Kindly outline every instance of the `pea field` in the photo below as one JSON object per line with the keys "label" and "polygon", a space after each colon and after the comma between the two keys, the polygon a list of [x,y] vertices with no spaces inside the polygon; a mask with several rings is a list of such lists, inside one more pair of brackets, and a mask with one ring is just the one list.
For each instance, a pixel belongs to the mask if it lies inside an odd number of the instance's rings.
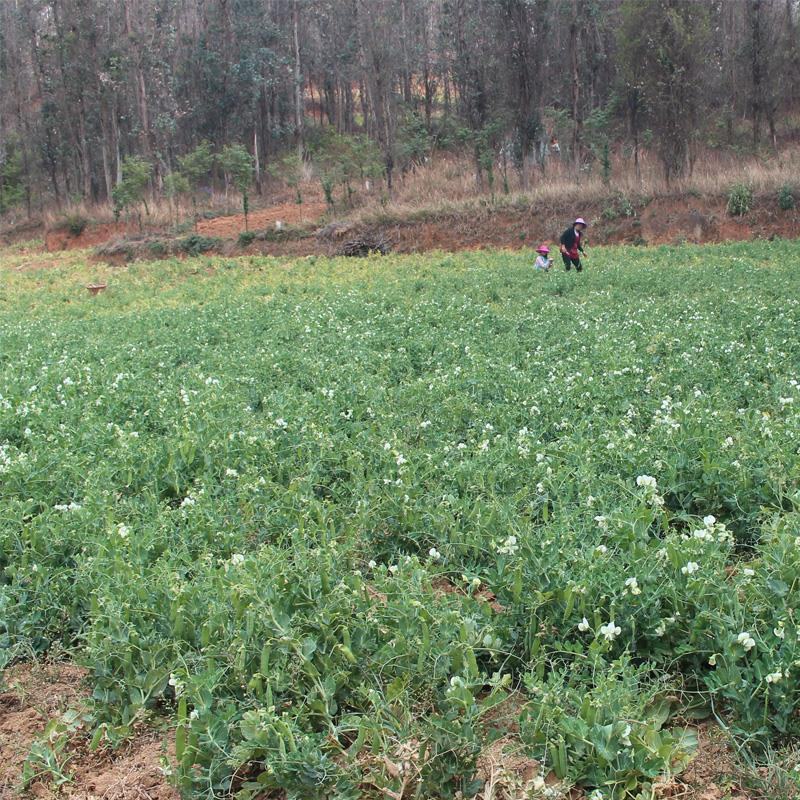
{"label": "pea field", "polygon": [[[695,755],[698,725],[715,724],[754,765],[778,759],[793,776],[800,721],[800,242],[766,241],[726,245],[594,249],[583,273],[534,273],[531,253],[494,251],[353,259],[197,258],[105,267],[74,253],[45,269],[28,268],[22,249],[6,249],[0,259],[0,669],[32,659],[66,658],[89,669],[92,746],[117,747],[144,725],[161,724],[175,747],[170,778],[185,796],[349,800],[379,798],[655,798]],[[97,280],[109,287],[94,297],[84,287]]]}

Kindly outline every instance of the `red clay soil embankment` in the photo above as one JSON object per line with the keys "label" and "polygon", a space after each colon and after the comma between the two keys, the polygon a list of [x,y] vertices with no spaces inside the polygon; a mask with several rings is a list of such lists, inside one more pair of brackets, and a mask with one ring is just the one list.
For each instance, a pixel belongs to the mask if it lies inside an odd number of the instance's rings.
{"label": "red clay soil embankment", "polygon": [[[391,214],[360,222],[343,221],[326,227],[324,235],[315,235],[315,227],[323,225],[325,204],[317,202],[302,204],[284,203],[253,212],[249,217],[249,229],[259,235],[250,245],[238,246],[238,235],[245,230],[242,215],[225,216],[198,222],[197,235],[221,240],[210,252],[226,254],[257,253],[281,256],[333,255],[349,240],[366,236],[386,240],[395,253],[416,253],[435,249],[449,251],[483,248],[519,248],[554,242],[577,213],[590,220],[588,239],[592,245],[613,244],[657,245],[687,242],[708,243],[765,238],[796,238],[800,229],[800,209],[781,211],[774,196],[756,197],[751,211],[739,218],[727,214],[725,197],[683,195],[629,199],[617,194],[577,206],[571,203],[540,205],[523,202],[485,202],[454,211],[422,210],[404,217],[392,218]],[[124,224],[90,224],[77,236],[64,229],[47,232],[45,244],[47,251],[90,247],[120,240],[119,254],[115,256],[113,246],[97,254],[98,260],[154,259],[159,249],[152,247],[152,238],[167,237],[161,232],[147,237],[148,245],[138,244]],[[176,248],[164,247],[163,253],[176,252]]]}

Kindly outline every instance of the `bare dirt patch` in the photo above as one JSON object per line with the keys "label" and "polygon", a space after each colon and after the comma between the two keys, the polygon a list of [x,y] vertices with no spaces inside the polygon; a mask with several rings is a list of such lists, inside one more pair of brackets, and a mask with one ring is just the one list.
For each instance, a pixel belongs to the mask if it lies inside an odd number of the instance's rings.
{"label": "bare dirt patch", "polygon": [[49,252],[77,249],[83,249],[95,246],[106,242],[113,238],[129,233],[133,230],[123,223],[102,223],[100,224],[90,224],[77,236],[73,234],[67,229],[49,230],[45,235],[45,249]]}
{"label": "bare dirt patch", "polygon": [[[300,226],[314,222],[320,219],[326,211],[326,203],[312,202],[302,204],[286,203],[259,210],[254,211],[248,215],[248,228],[253,231],[269,229],[275,229],[278,225],[285,226]],[[197,230],[202,236],[225,238],[235,238],[245,230],[244,215],[236,214],[198,222]]]}
{"label": "bare dirt patch", "polygon": [[161,737],[154,733],[146,733],[107,756],[93,754],[78,761],[75,767],[74,785],[64,792],[65,796],[79,800],[154,800],[179,800],[179,792],[167,783],[161,768],[162,759],[171,755],[171,751],[166,750]]}
{"label": "bare dirt patch", "polygon": [[76,800],[178,800],[179,792],[169,785],[161,769],[162,758],[172,753],[165,745],[163,736],[151,730],[144,730],[131,741],[115,751],[89,749],[89,732],[79,729],[71,736],[67,751],[70,758],[67,767],[72,779],[57,789],[44,780],[36,780],[26,790],[21,787],[22,768],[31,747],[41,736],[49,722],[63,714],[69,708],[79,708],[88,696],[89,688],[85,682],[86,671],[72,664],[59,663],[44,665],[21,664],[7,670],[2,678],[8,690],[0,693],[0,798],[47,798],[64,797]]}
{"label": "bare dirt patch", "polygon": [[[466,596],[467,592],[462,588],[454,584],[445,577],[437,577],[430,583],[435,597],[440,597],[451,594]],[[499,614],[505,612],[505,607],[498,602],[494,593],[486,587],[484,585],[472,594],[477,600],[488,603],[494,612]]]}
{"label": "bare dirt patch", "polygon": [[656,797],[677,800],[759,800],[760,795],[751,793],[742,786],[742,767],[738,760],[729,740],[720,728],[712,724],[702,724],[697,728],[698,742],[697,752],[685,770],[678,775],[660,782],[656,787]]}

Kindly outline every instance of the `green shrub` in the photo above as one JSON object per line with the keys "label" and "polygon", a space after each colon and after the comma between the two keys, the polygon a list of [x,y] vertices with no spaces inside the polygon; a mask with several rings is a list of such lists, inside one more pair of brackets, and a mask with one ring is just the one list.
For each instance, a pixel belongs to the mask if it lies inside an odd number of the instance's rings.
{"label": "green shrub", "polygon": [[793,210],[796,204],[793,189],[793,187],[787,184],[780,187],[778,194],[778,203],[781,210],[786,211]]}
{"label": "green shrub", "polygon": [[612,204],[604,207],[600,215],[601,219],[604,221],[613,221],[619,217],[619,213],[616,208],[614,204]]}
{"label": "green shrub", "polygon": [[745,184],[736,184],[731,189],[728,195],[727,212],[732,216],[742,216],[746,214],[751,210],[753,199],[753,193],[751,188]]}
{"label": "green shrub", "polygon": [[163,257],[167,251],[167,244],[162,240],[154,240],[147,243],[148,252],[155,257]]}
{"label": "green shrub", "polygon": [[86,217],[78,213],[73,213],[66,217],[63,224],[70,234],[76,237],[80,236],[87,226],[89,221]]}
{"label": "green shrub", "polygon": [[[132,156],[124,159],[122,166],[122,180],[112,189],[112,196],[115,219],[119,219],[122,212],[138,206],[140,203],[144,206],[145,212],[149,214],[146,197],[146,193],[152,173],[153,168],[151,163],[141,158]],[[141,229],[141,216],[138,222]]]}
{"label": "green shrub", "polygon": [[254,231],[244,231],[239,234],[238,241],[239,246],[244,248],[250,245],[255,239],[256,235]]}
{"label": "green shrub", "polygon": [[220,246],[222,241],[221,239],[214,237],[207,237],[197,234],[192,234],[184,239],[180,240],[178,244],[179,250],[189,255],[195,256],[212,250]]}

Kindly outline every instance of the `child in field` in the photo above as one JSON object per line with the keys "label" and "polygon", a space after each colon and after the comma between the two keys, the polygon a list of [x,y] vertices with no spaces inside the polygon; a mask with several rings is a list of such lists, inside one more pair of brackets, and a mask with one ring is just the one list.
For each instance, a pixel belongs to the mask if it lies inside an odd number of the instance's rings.
{"label": "child in field", "polygon": [[538,271],[549,271],[553,263],[552,259],[548,257],[549,249],[546,245],[540,245],[536,251],[538,255],[534,263],[534,269]]}

